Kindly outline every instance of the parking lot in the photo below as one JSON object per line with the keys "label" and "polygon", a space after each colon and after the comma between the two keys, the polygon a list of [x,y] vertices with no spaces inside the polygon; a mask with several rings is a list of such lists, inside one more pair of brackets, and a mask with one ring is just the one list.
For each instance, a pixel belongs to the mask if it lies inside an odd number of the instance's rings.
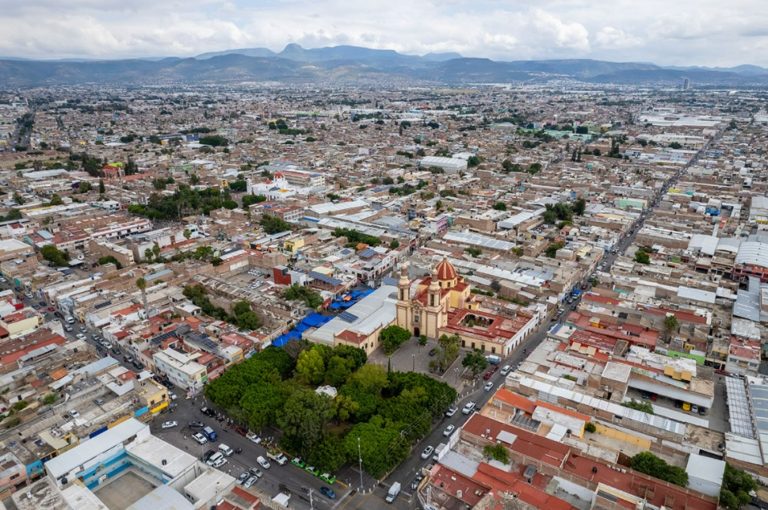
{"label": "parking lot", "polygon": [[[254,484],[253,488],[273,498],[278,492],[287,490],[291,493],[290,507],[295,508],[311,508],[330,510],[342,504],[351,494],[350,485],[356,488],[360,474],[355,471],[353,478],[350,472],[338,474],[339,480],[332,485],[288,462],[282,466],[270,460],[270,467],[266,469],[260,466],[257,461],[258,456],[266,457],[266,449],[263,445],[254,443],[225,424],[203,414],[200,409],[205,403],[202,398],[194,399],[179,398],[174,410],[163,413],[151,423],[152,433],[179,448],[202,459],[206,452],[216,449],[222,443],[242,453],[233,453],[219,469],[237,478],[251,468],[258,468],[264,475]],[[200,445],[190,437],[199,430],[189,428],[188,424],[194,421],[199,421],[213,428],[218,436],[217,441]],[[319,492],[322,486],[331,488],[335,494],[334,500]],[[161,423],[169,420],[177,421],[178,426],[168,429],[161,429]],[[373,482],[366,476],[366,483]]]}

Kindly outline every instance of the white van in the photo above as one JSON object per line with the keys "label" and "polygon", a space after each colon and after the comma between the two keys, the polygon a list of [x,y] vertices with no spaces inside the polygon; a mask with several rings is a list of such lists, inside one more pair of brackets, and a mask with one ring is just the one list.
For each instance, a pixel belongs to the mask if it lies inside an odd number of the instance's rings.
{"label": "white van", "polygon": [[229,446],[223,443],[220,443],[218,447],[219,451],[228,457],[232,455],[234,452]]}
{"label": "white van", "polygon": [[224,457],[221,452],[216,451],[213,455],[211,455],[206,462],[209,466],[213,466],[219,459],[223,459]]}

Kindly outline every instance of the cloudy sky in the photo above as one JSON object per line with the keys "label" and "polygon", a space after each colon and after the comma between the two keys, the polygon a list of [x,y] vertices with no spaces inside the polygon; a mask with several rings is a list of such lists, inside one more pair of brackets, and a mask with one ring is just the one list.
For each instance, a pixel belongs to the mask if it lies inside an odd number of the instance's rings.
{"label": "cloudy sky", "polygon": [[768,66],[768,0],[497,0],[183,0],[0,0],[0,55],[33,58],[115,58],[153,56],[192,56],[203,52],[246,47],[265,47],[278,51],[291,41],[307,47],[347,44],[393,49],[407,53],[457,51],[464,55],[505,60],[552,58],[593,58],[620,61],[639,61],[670,65],[728,66],[746,63]]}

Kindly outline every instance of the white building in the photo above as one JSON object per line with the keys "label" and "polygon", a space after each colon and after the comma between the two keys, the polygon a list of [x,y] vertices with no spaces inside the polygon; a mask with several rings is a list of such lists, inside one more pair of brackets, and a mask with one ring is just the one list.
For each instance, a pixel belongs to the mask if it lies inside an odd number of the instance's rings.
{"label": "white building", "polygon": [[176,385],[182,388],[195,392],[201,390],[203,386],[207,381],[207,371],[205,366],[200,364],[195,361],[199,354],[189,354],[180,352],[170,348],[168,348],[153,355],[153,359],[157,371],[164,374]]}
{"label": "white building", "polygon": [[[56,497],[66,503],[57,507],[81,510],[103,510],[109,508],[106,503],[133,510],[174,508],[180,510],[197,510],[215,505],[234,485],[234,478],[200,462],[193,456],[152,435],[148,425],[132,418],[117,425],[50,460],[45,465],[47,477],[30,487],[30,499],[41,491],[35,488],[40,483],[40,489],[54,492]],[[19,494],[19,499],[24,499],[24,494]]]}
{"label": "white building", "polygon": [[419,164],[421,168],[426,168],[435,167],[440,168],[447,174],[453,174],[458,173],[467,169],[467,160],[459,158],[452,158],[433,156],[428,156],[421,159]]}

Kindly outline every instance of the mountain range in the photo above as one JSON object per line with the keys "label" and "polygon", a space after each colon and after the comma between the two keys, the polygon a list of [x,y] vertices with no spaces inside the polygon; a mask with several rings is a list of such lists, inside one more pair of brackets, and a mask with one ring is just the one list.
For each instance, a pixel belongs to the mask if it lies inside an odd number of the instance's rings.
{"label": "mountain range", "polygon": [[362,84],[400,83],[441,84],[499,83],[520,82],[541,83],[554,80],[574,80],[583,82],[654,85],[678,85],[687,77],[694,85],[733,86],[763,86],[768,84],[768,69],[751,65],[744,65],[728,68],[686,67],[664,67],[649,63],[603,61],[587,59],[498,61],[482,58],[468,58],[456,53],[432,53],[420,56],[403,54],[395,51],[352,46],[338,46],[308,49],[292,42],[278,53],[265,48],[246,48],[206,53],[190,58],[178,57],[117,60],[35,60],[12,58],[0,58],[0,88],[21,88],[52,85],[170,85],[174,84],[264,82]]}

